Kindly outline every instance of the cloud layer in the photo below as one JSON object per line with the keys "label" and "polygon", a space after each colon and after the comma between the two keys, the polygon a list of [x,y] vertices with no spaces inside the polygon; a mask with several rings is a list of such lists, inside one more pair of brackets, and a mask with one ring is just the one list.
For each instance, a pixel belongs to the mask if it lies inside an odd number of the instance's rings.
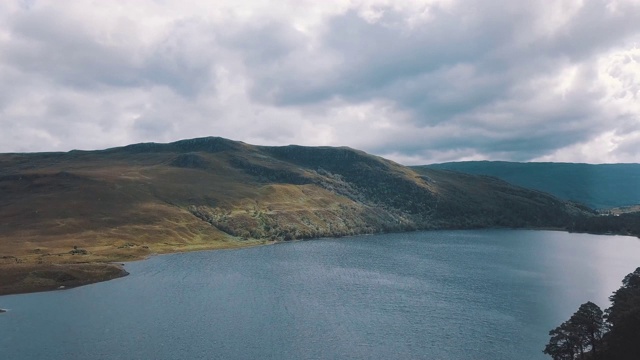
{"label": "cloud layer", "polygon": [[409,164],[476,159],[599,162],[640,162],[640,25],[640,0],[567,0],[516,2],[507,0],[341,1],[153,1],[25,1],[0,2],[0,152],[47,151],[102,148],[148,141],[161,142],[211,135],[265,145],[297,144],[351,146]]}

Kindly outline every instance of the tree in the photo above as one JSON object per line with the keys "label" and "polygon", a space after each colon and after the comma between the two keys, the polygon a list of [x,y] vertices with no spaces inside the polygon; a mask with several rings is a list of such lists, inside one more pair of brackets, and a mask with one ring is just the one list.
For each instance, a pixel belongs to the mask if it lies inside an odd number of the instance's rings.
{"label": "tree", "polygon": [[544,353],[550,355],[555,360],[571,360],[575,359],[576,351],[579,345],[579,339],[574,335],[574,331],[571,324],[567,321],[548,333],[551,337],[549,343],[545,346]]}
{"label": "tree", "polygon": [[576,332],[576,336],[580,339],[581,345],[581,353],[586,353],[591,352],[594,357],[597,358],[599,349],[599,345],[601,341],[606,328],[604,323],[603,312],[598,305],[591,302],[588,302],[581,305],[576,313],[575,312],[569,321],[573,324]]}
{"label": "tree", "polygon": [[555,360],[594,359],[619,360],[640,360],[640,267],[624,278],[622,287],[616,291],[609,298],[612,304],[604,313],[596,304],[589,302],[581,305],[571,318],[550,332],[550,340],[543,351]]}
{"label": "tree", "polygon": [[605,317],[609,325],[610,330],[604,339],[608,349],[608,358],[624,360],[635,360],[640,359],[640,268],[637,268],[634,272],[629,274],[624,278],[622,287],[613,293],[613,295],[609,298],[612,303],[611,307],[607,309]]}
{"label": "tree", "polygon": [[555,360],[576,359],[585,359],[585,354],[590,353],[594,356],[598,355],[599,347],[605,329],[602,310],[595,304],[591,302],[587,302],[579,307],[578,311],[572,315],[570,319],[559,326],[550,332],[550,340],[543,351],[546,354],[550,355]]}

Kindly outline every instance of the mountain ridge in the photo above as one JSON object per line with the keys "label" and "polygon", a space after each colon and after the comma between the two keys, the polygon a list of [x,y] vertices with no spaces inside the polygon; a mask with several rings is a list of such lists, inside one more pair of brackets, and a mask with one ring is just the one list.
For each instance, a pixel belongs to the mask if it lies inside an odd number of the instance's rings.
{"label": "mountain ridge", "polygon": [[575,219],[595,216],[590,209],[555,198],[547,194],[518,187],[498,179],[435,169],[415,170],[386,159],[347,147],[257,146],[217,137],[205,137],[164,144],[146,143],[94,151],[73,151],[60,153],[0,154],[0,263],[67,264],[135,260],[156,253],[237,247],[298,239],[390,232],[437,229],[470,229],[491,227],[566,229]]}
{"label": "mountain ridge", "polygon": [[411,167],[415,169],[424,168],[451,170],[471,174],[493,176],[522,187],[544,191],[565,200],[569,200],[579,202],[596,209],[604,209],[636,205],[640,204],[640,164],[634,163],[601,164],[538,162],[477,161],[462,161]]}

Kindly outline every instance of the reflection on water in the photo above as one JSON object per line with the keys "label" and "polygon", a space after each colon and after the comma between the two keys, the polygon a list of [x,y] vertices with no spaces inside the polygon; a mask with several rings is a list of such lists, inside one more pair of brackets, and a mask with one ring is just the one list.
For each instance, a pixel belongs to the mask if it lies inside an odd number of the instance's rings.
{"label": "reflection on water", "polygon": [[541,231],[492,230],[423,232],[308,241],[247,249],[168,255],[126,265],[130,277],[65,291],[0,297],[0,307],[12,309],[0,317],[0,350],[7,359],[248,359],[252,358],[301,359],[546,359],[541,352],[549,330],[568,318],[580,304],[590,300],[606,308],[609,294],[619,286],[623,277],[640,265],[640,241],[634,238]]}

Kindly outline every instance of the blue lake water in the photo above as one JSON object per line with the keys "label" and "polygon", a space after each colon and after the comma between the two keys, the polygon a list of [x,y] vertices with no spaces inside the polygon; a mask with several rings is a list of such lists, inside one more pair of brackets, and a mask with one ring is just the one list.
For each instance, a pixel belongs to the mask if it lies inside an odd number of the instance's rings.
{"label": "blue lake water", "polygon": [[609,294],[620,286],[622,278],[640,265],[640,238],[601,236],[545,231],[486,230],[418,232],[295,242],[245,249],[165,255],[126,265],[129,277],[64,291],[0,297],[0,307],[10,311],[0,315],[0,359],[430,359],[547,359],[541,351],[548,339],[547,332],[566,319],[583,303],[590,300],[605,308]]}

